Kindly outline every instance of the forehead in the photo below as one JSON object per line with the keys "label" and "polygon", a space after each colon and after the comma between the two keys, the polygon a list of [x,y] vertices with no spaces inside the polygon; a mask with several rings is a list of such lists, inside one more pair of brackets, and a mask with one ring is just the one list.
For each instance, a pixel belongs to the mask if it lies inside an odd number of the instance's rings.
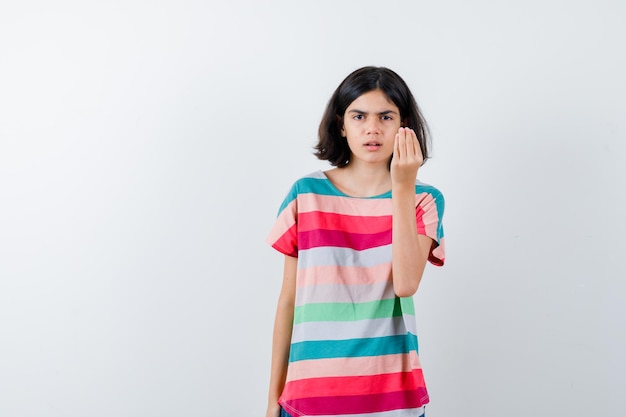
{"label": "forehead", "polygon": [[348,107],[346,111],[356,110],[367,111],[374,111],[378,112],[383,111],[392,111],[399,112],[398,108],[382,90],[371,90],[357,97]]}

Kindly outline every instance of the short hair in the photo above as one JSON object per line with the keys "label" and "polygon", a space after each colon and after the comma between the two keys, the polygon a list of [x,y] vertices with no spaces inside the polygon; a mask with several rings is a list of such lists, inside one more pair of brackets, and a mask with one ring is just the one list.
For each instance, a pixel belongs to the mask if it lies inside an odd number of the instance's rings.
{"label": "short hair", "polygon": [[367,66],[356,70],[347,76],[341,83],[330,98],[319,126],[318,136],[318,142],[315,147],[314,155],[321,160],[328,160],[331,165],[338,167],[346,166],[350,162],[351,154],[347,141],[342,137],[341,132],[345,112],[350,104],[360,96],[371,91],[380,90],[399,108],[402,126],[410,128],[414,130],[418,139],[424,162],[429,158],[430,137],[429,130],[413,95],[404,80],[396,73],[388,68],[382,67]]}

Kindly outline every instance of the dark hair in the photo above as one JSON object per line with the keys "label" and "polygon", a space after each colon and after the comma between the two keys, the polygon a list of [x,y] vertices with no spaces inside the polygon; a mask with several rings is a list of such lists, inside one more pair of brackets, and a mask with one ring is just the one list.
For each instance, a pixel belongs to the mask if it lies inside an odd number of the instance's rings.
{"label": "dark hair", "polygon": [[374,90],[380,90],[399,108],[402,126],[410,128],[414,130],[418,139],[424,162],[429,158],[429,131],[426,123],[408,86],[400,76],[388,68],[368,66],[354,71],[345,78],[332,95],[329,101],[319,127],[319,138],[314,153],[320,160],[328,160],[333,166],[340,167],[346,166],[350,162],[351,153],[346,140],[341,135],[344,114],[349,105],[361,95]]}

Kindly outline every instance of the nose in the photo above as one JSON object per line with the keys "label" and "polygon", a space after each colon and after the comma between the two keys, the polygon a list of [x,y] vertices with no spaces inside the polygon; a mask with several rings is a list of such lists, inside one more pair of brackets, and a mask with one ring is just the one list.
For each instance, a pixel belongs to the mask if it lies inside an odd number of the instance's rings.
{"label": "nose", "polygon": [[369,118],[366,125],[366,132],[369,134],[375,134],[380,133],[380,127],[379,120],[376,118]]}

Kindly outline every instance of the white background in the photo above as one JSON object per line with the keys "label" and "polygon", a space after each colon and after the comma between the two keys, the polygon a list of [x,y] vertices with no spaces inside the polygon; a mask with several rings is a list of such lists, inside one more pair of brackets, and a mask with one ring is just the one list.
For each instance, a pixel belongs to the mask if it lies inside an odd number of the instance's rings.
{"label": "white background", "polygon": [[619,0],[494,2],[482,1],[148,1],[2,2],[0,9],[0,416],[151,416],[264,416],[274,310],[281,279],[282,258],[263,242],[287,189],[297,177],[328,166],[311,156],[318,122],[333,90],[350,71],[368,64],[393,68],[409,83],[432,129],[435,151],[418,176],[441,189],[446,197],[447,266],[428,268],[416,298],[421,355],[431,396],[428,417],[623,416],[625,412],[626,287],[624,253],[626,94],[626,6]]}

